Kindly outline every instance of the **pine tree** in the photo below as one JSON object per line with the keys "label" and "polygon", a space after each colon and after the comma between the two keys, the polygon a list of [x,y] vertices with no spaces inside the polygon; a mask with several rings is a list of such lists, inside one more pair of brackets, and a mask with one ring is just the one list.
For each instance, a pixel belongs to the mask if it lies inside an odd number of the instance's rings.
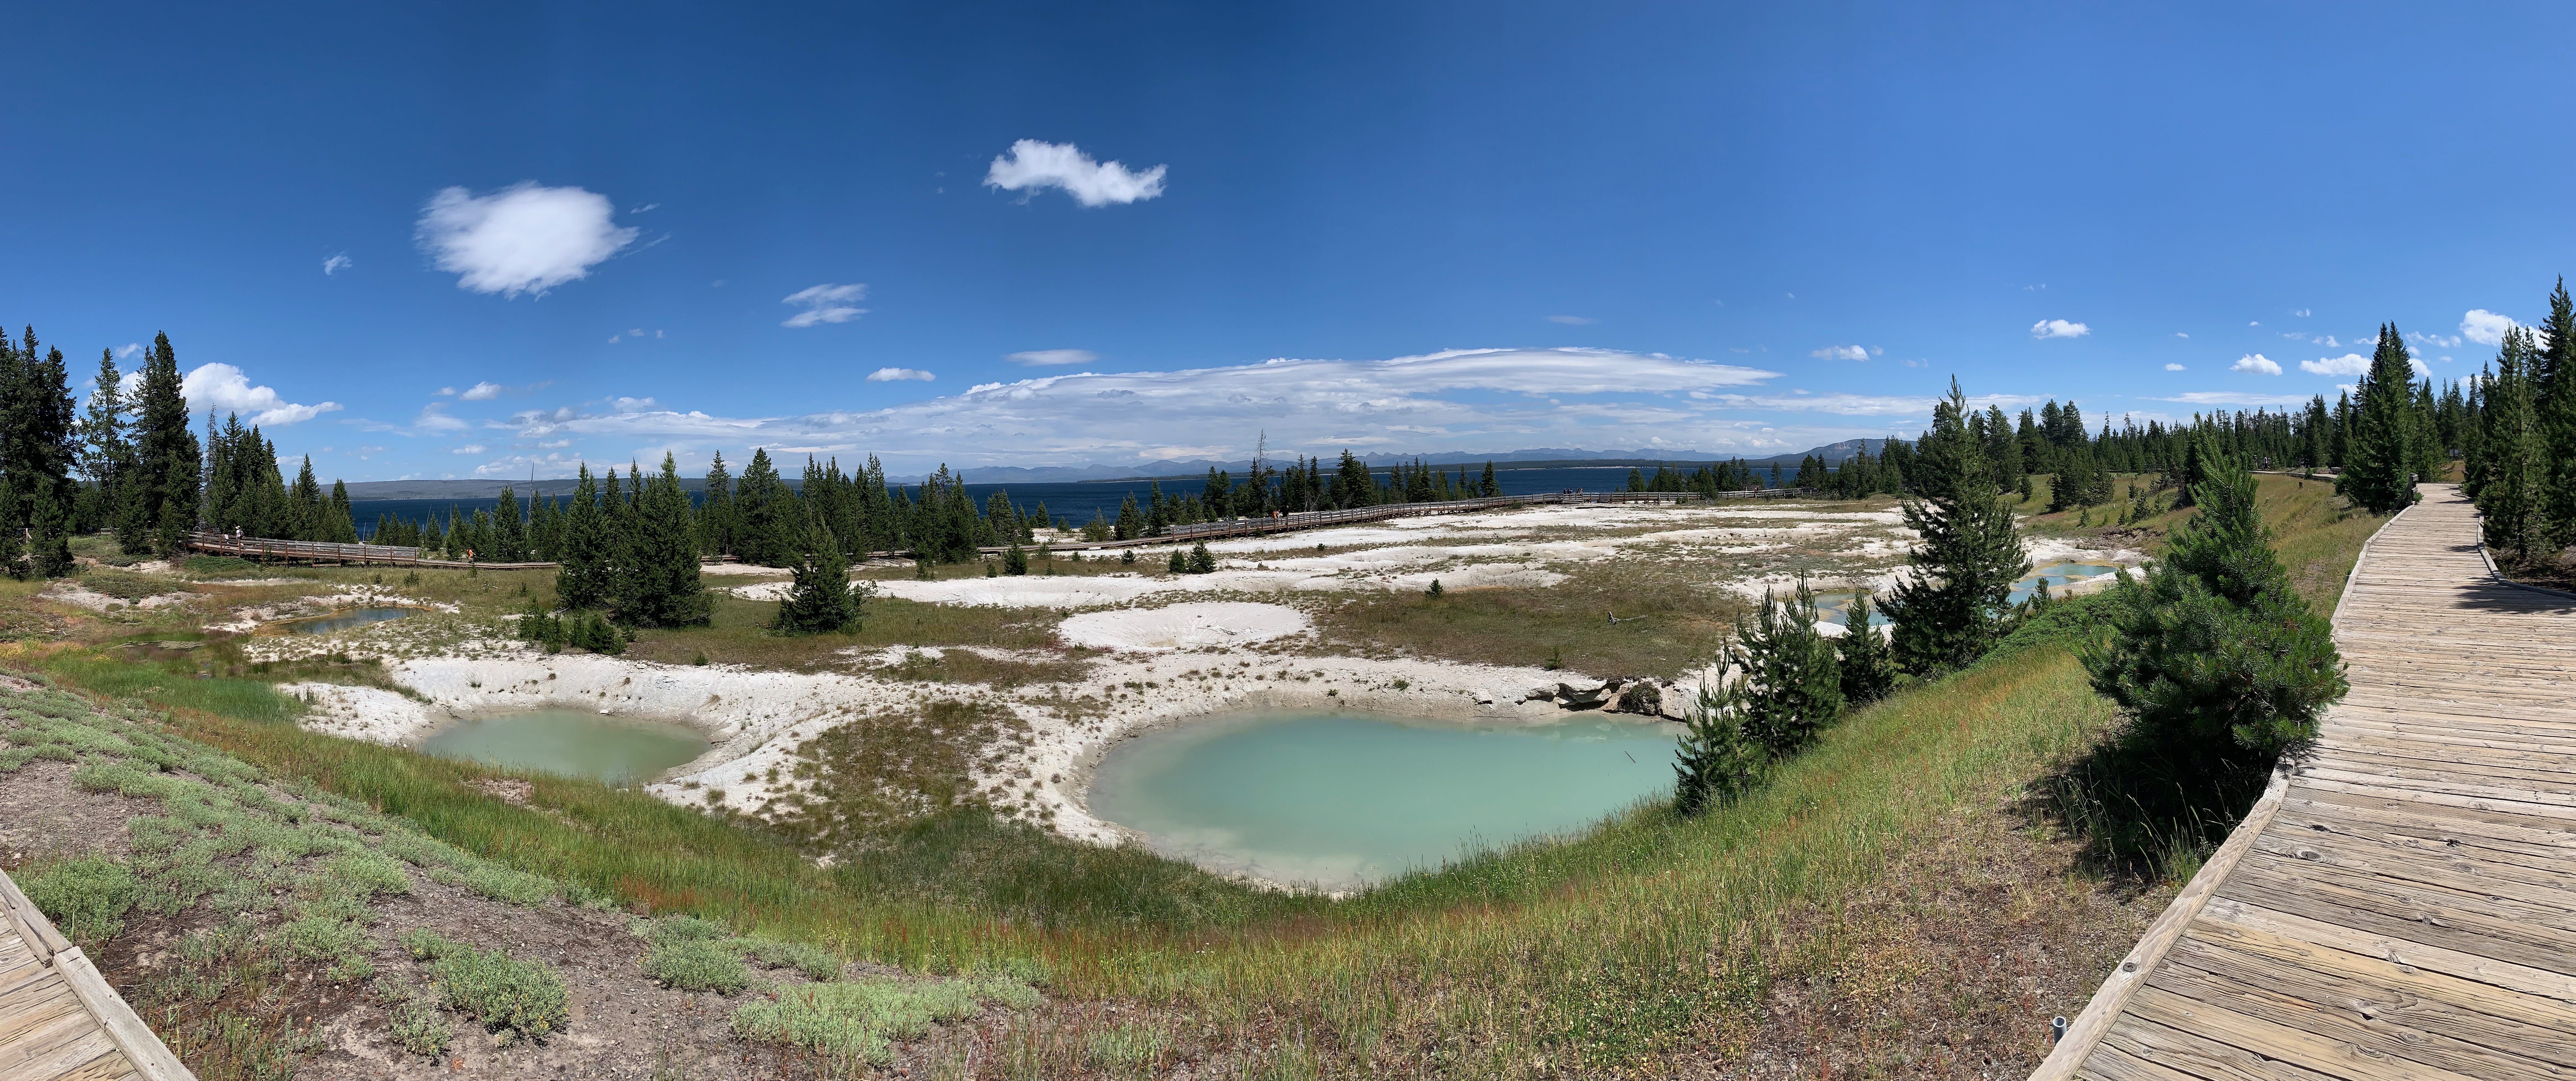
{"label": "pine tree", "polygon": [[1021,576],[1028,574],[1028,556],[1018,539],[1014,538],[1004,554],[1003,570],[1006,575]]}
{"label": "pine tree", "polygon": [[27,573],[41,578],[70,574],[74,565],[67,543],[75,497],[69,476],[78,455],[76,410],[67,383],[67,370],[60,349],[42,350],[30,326],[21,345],[13,350],[0,338],[0,472],[8,476],[17,505],[12,514],[27,530],[24,558]]}
{"label": "pine tree", "polygon": [[2337,492],[2372,513],[2391,513],[2415,501],[2415,471],[2418,461],[2416,419],[2411,400],[2413,373],[2410,355],[2396,326],[2388,323],[2381,330],[2371,366],[2358,387],[2359,397],[2346,469],[2337,482]]}
{"label": "pine tree", "polygon": [[119,530],[120,545],[130,554],[152,552],[165,555],[177,551],[197,520],[202,448],[192,429],[191,417],[172,348],[166,334],[157,334],[152,348],[146,353],[137,395],[133,483],[123,486]]}
{"label": "pine tree", "polygon": [[1685,733],[1676,745],[1676,811],[1693,817],[1710,807],[1729,804],[1759,786],[1770,761],[1764,745],[1745,730],[1742,686],[1734,680],[1715,688],[1702,684],[1693,705],[1685,711]]}
{"label": "pine tree", "polygon": [[847,564],[839,541],[818,525],[808,529],[802,560],[795,565],[789,593],[782,600],[772,627],[785,634],[836,633],[860,628],[866,595],[848,580]]}
{"label": "pine tree", "polygon": [[1203,540],[1194,544],[1189,554],[1187,562],[1187,570],[1191,573],[1201,574],[1212,573],[1217,569],[1217,562]]}
{"label": "pine tree", "polygon": [[120,488],[131,471],[133,452],[129,435],[128,403],[123,391],[121,375],[112,351],[103,350],[94,390],[89,397],[81,430],[80,472],[89,482],[83,493],[92,503],[80,516],[83,529],[112,528],[117,518]]}
{"label": "pine tree", "polygon": [[[567,609],[584,610],[603,608],[613,600],[614,570],[609,549],[608,524],[600,503],[599,486],[584,463],[579,468],[575,491],[565,517],[562,551],[558,553],[559,570],[556,586],[558,602]],[[447,534],[451,548],[455,531],[453,517]]]}
{"label": "pine tree", "polygon": [[2543,542],[2553,552],[2576,541],[2576,302],[2572,302],[2561,278],[2549,301],[2550,312],[2541,325],[2538,341],[2541,347],[2529,382],[2533,401],[2538,519]]}
{"label": "pine tree", "polygon": [[2029,572],[2030,564],[2011,515],[1992,486],[1992,471],[1965,425],[1966,399],[1954,378],[1949,399],[1936,404],[1932,426],[1918,443],[1908,480],[1918,497],[1904,503],[1903,518],[1922,540],[1908,555],[1915,574],[1896,588],[1885,608],[1896,624],[1891,647],[1901,669],[1926,676],[1971,662],[1991,646],[2014,582]]}
{"label": "pine tree", "polygon": [[1845,702],[1851,706],[1865,705],[1885,697],[1893,691],[1897,674],[1891,648],[1882,633],[1870,624],[1872,617],[1869,594],[1864,591],[1854,598],[1846,614],[1846,633],[1836,641],[1840,685]]}
{"label": "pine tree", "polygon": [[691,504],[678,476],[675,458],[667,451],[659,473],[647,483],[636,513],[636,534],[631,546],[633,583],[630,606],[620,612],[621,618],[636,626],[669,627],[707,624],[713,603],[701,584],[697,524],[693,521]]}
{"label": "pine tree", "polygon": [[1485,463],[1479,482],[1479,495],[1488,498],[1499,496],[1501,492],[1492,460]]}
{"label": "pine tree", "polygon": [[2531,373],[2538,354],[2531,333],[2521,326],[2507,329],[2493,374],[2480,381],[2484,406],[2481,416],[2479,486],[2474,498],[2481,512],[2484,544],[2519,561],[2528,561],[2535,545],[2541,543],[2541,493],[2547,465],[2539,456],[2540,439],[2532,401]]}
{"label": "pine tree", "polygon": [[698,517],[702,550],[706,555],[723,556],[732,554],[735,507],[732,480],[719,450],[713,454],[703,481],[703,501]]}
{"label": "pine tree", "polygon": [[744,470],[734,498],[734,553],[745,563],[784,568],[795,560],[804,540],[801,510],[763,448],[756,448],[753,458]]}
{"label": "pine tree", "polygon": [[1735,682],[1744,731],[1763,746],[1772,760],[1783,759],[1803,749],[1823,729],[1840,716],[1844,703],[1834,644],[1817,629],[1818,615],[1812,591],[1802,575],[1791,598],[1777,599],[1767,591],[1760,607],[1750,617],[1737,620],[1736,641],[1728,646],[1723,659],[1737,674]]}
{"label": "pine tree", "polygon": [[2204,760],[2248,753],[2269,760],[2291,744],[2314,735],[2319,714],[2348,690],[2328,622],[2314,614],[2296,592],[2270,546],[2270,534],[2257,509],[2255,480],[2232,458],[2218,454],[2195,498],[2201,512],[2173,535],[2165,557],[2140,585],[2124,573],[2110,597],[2116,635],[2084,646],[2083,657],[2095,687],[2172,745]]}

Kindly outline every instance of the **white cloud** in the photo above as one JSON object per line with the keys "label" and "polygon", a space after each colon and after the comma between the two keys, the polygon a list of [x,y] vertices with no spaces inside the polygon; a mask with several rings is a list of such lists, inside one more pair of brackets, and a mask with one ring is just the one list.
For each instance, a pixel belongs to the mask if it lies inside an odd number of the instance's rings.
{"label": "white cloud", "polygon": [[343,270],[350,269],[354,264],[346,253],[338,253],[325,259],[322,264],[323,273],[327,276],[331,276]]}
{"label": "white cloud", "polygon": [[868,382],[886,382],[916,380],[926,382],[935,380],[935,375],[928,371],[897,367],[883,367],[865,377]]}
{"label": "white cloud", "polygon": [[[782,323],[785,327],[804,328],[823,323],[843,323],[866,313],[866,309],[855,307],[854,302],[864,298],[866,288],[864,284],[841,285],[826,283],[801,290],[783,299],[781,303],[804,309]],[[629,332],[634,336],[641,336],[642,330]]]}
{"label": "white cloud", "polygon": [[1049,349],[1011,353],[1004,358],[1016,364],[1035,366],[1067,365],[1087,363],[1096,359],[1097,355],[1087,350],[1075,349]]}
{"label": "white cloud", "polygon": [[2034,323],[2030,332],[2035,339],[2074,338],[2085,336],[2091,332],[2087,324],[2059,319],[2051,319]]}
{"label": "white cloud", "polygon": [[193,412],[211,411],[241,414],[252,424],[270,427],[294,424],[344,407],[334,402],[305,405],[287,402],[270,386],[251,386],[243,370],[229,364],[210,362],[183,376],[182,392]]}
{"label": "white cloud", "polygon": [[2171,397],[2154,399],[2196,405],[2267,406],[2284,406],[2305,404],[2309,398],[2298,395],[2271,395],[2233,392],[2188,392]]}
{"label": "white cloud", "polygon": [[1820,359],[1835,360],[1866,361],[1870,354],[1870,350],[1858,345],[1829,346],[1812,351],[1809,356]]}
{"label": "white cloud", "polygon": [[2187,339],[2189,338],[2188,333],[2182,332],[2176,332],[2174,336],[2178,338]]}
{"label": "white cloud", "polygon": [[139,343],[130,343],[117,349],[116,354],[119,359],[129,358],[142,352],[144,347]]}
{"label": "white cloud", "polygon": [[504,388],[498,384],[486,382],[478,382],[461,393],[460,398],[465,401],[483,401],[494,400],[501,396]]}
{"label": "white cloud", "polygon": [[2296,317],[2305,318],[2311,316],[2311,309],[2306,308],[2302,308],[2297,310],[2293,313]]}
{"label": "white cloud", "polygon": [[2300,361],[2299,367],[2310,374],[2355,377],[2364,374],[2369,366],[2369,359],[2355,353],[2349,353],[2343,356],[2309,361]]}
{"label": "white cloud", "polygon": [[2459,326],[2460,334],[2469,341],[2484,345],[2494,346],[2502,343],[2505,332],[2518,325],[2515,320],[2503,315],[2482,309],[2473,309],[2466,312]]}
{"label": "white cloud", "polygon": [[1151,199],[1162,195],[1166,166],[1158,165],[1144,171],[1131,171],[1118,161],[1096,162],[1073,144],[1054,144],[1032,139],[1016,140],[1008,154],[994,158],[983,183],[1002,190],[1035,192],[1050,187],[1061,188],[1083,206],[1096,207]]}
{"label": "white cloud", "polygon": [[2241,358],[2231,366],[2230,371],[2276,376],[2283,374],[2283,370],[2279,364],[2260,354],[2250,354]]}
{"label": "white cloud", "polygon": [[421,245],[433,255],[438,269],[459,274],[459,288],[514,297],[522,293],[542,294],[555,286],[587,277],[591,268],[633,243],[640,231],[613,225],[613,206],[606,197],[575,187],[548,188],[525,182],[486,196],[476,196],[460,186],[443,189],[430,199],[417,223],[416,234]]}
{"label": "white cloud", "polygon": [[2405,337],[2424,346],[2454,348],[2461,344],[2462,338],[2456,335],[2447,337],[2435,333],[2417,332],[2408,332]]}
{"label": "white cloud", "polygon": [[2257,327],[2261,326],[2260,321],[2249,321],[2249,327]]}
{"label": "white cloud", "polygon": [[444,414],[442,403],[432,403],[425,406],[415,419],[411,427],[417,432],[443,432],[468,430],[471,426],[467,421]]}
{"label": "white cloud", "polygon": [[1689,396],[1758,386],[1778,373],[1684,358],[1593,349],[1478,349],[1382,360],[1274,360],[1261,363],[1175,371],[1041,375],[870,411],[836,411],[777,417],[730,417],[664,408],[526,410],[513,417],[520,441],[580,437],[587,447],[609,438],[643,445],[723,448],[733,458],[751,446],[826,448],[845,457],[878,452],[892,468],[925,470],[939,465],[1022,465],[1157,460],[1170,448],[1224,446],[1240,457],[1265,429],[1275,452],[1335,455],[1341,448],[1422,451],[1548,446],[1630,449],[1653,446],[1769,454],[1886,431],[1883,423],[1798,426],[1736,415],[1739,410],[1769,408],[1858,417],[1922,417],[1931,398],[1796,397],[1771,402]]}
{"label": "white cloud", "polygon": [[469,444],[450,449],[452,453],[460,455],[479,454],[486,452],[487,448],[484,444]]}
{"label": "white cloud", "polygon": [[2179,363],[2168,363],[2164,365],[2164,371],[2181,371],[2186,370],[2186,366]]}
{"label": "white cloud", "polygon": [[435,393],[436,396],[454,396],[457,392],[453,386],[439,388]]}
{"label": "white cloud", "polygon": [[1552,315],[1547,317],[1548,321],[1568,325],[1590,325],[1598,323],[1598,319],[1572,315]]}

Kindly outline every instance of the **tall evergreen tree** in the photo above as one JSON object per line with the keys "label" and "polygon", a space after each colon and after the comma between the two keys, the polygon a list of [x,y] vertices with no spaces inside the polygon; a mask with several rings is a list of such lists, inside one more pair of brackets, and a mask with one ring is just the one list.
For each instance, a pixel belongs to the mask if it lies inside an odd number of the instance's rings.
{"label": "tall evergreen tree", "polygon": [[776,567],[790,566],[805,541],[804,523],[794,495],[780,477],[764,448],[756,448],[753,458],[745,468],[734,496],[734,554],[745,563]]}
{"label": "tall evergreen tree", "polygon": [[81,428],[80,472],[88,482],[82,496],[90,502],[79,515],[83,530],[112,527],[116,522],[120,486],[129,472],[133,453],[129,432],[129,411],[120,373],[112,351],[103,350],[96,385],[89,398]]}
{"label": "tall evergreen tree", "polygon": [[559,604],[570,610],[605,608],[613,600],[615,581],[606,516],[602,508],[600,487],[584,463],[579,469],[574,493],[566,514],[556,589]]}
{"label": "tall evergreen tree", "polygon": [[166,334],[157,334],[152,348],[146,353],[137,393],[133,484],[123,485],[119,541],[128,553],[176,551],[197,520],[202,449],[194,432],[174,352]]}
{"label": "tall evergreen tree", "polygon": [[633,601],[620,618],[637,625],[669,627],[703,624],[711,618],[712,602],[701,585],[697,530],[689,500],[679,481],[675,458],[667,452],[659,473],[647,483],[637,514],[637,534],[632,547]]}
{"label": "tall evergreen tree", "polygon": [[2337,480],[2337,492],[2374,513],[2391,513],[2415,501],[2415,472],[2418,462],[2417,442],[2420,438],[2412,405],[2413,372],[2410,353],[2394,323],[2382,327],[2371,365],[2360,385],[2354,432],[2345,471]]}
{"label": "tall evergreen tree", "polygon": [[731,477],[720,450],[712,455],[703,483],[702,503],[698,518],[702,551],[707,555],[720,556],[732,554],[735,505],[733,498]]}
{"label": "tall evergreen tree", "polygon": [[1802,576],[1790,598],[1776,598],[1767,591],[1760,607],[1748,617],[1737,620],[1736,639],[1723,654],[1726,665],[1736,673],[1737,703],[1743,715],[1743,730],[1764,747],[1769,758],[1779,761],[1800,751],[1841,714],[1844,702],[1834,643],[1817,630],[1818,615],[1812,591]]}
{"label": "tall evergreen tree", "polygon": [[68,386],[66,365],[59,349],[44,350],[29,326],[21,345],[12,349],[0,338],[0,470],[10,481],[11,495],[18,503],[11,515],[26,528],[25,571],[38,577],[54,577],[70,573],[74,566],[67,542],[75,499],[69,476],[78,455],[76,410]]}
{"label": "tall evergreen tree", "polygon": [[1747,732],[1743,702],[1745,693],[1740,681],[1728,681],[1714,688],[1704,683],[1698,691],[1695,703],[1684,712],[1686,729],[1676,746],[1676,811],[1691,817],[1709,808],[1730,803],[1757,787],[1768,768],[1769,756],[1762,742]]}
{"label": "tall evergreen tree", "polygon": [[2087,646],[2082,654],[2095,688],[2180,749],[2207,759],[2245,753],[2269,760],[2294,742],[2314,736],[2318,716],[2348,688],[2327,621],[2307,609],[2270,546],[2270,532],[2258,513],[2255,481],[2234,458],[2220,455],[2196,496],[2200,514],[2173,535],[2164,558],[2140,585],[2123,573],[2113,595],[2115,636]]}
{"label": "tall evergreen tree", "polygon": [[2537,446],[2535,457],[2542,464],[2537,475],[2537,510],[2543,541],[2553,552],[2576,541],[2576,302],[2572,302],[2561,278],[2549,301],[2549,314],[2541,325],[2531,384]]}
{"label": "tall evergreen tree", "polygon": [[1993,487],[1991,468],[1966,425],[1967,402],[1954,377],[1949,398],[1935,405],[1932,426],[1918,443],[1908,480],[1918,497],[1905,502],[1902,515],[1921,540],[1908,556],[1915,573],[1895,589],[1885,608],[1895,623],[1892,646],[1900,667],[1922,676],[1967,664],[1990,648],[2014,582],[2029,572],[2029,561],[2011,514]]}
{"label": "tall evergreen tree", "polygon": [[2486,546],[2526,562],[2541,539],[2542,512],[2541,497],[2547,473],[2533,404],[2532,371],[2539,352],[2529,331],[2521,326],[2507,329],[2493,374],[2480,381],[2483,401],[2479,460],[2475,469],[2480,481],[2474,497],[2482,514],[2482,534]]}

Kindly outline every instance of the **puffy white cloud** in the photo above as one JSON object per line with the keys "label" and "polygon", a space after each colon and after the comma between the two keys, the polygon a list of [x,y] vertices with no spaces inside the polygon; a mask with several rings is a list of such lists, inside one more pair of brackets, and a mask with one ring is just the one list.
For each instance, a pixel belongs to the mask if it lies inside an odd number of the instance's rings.
{"label": "puffy white cloud", "polygon": [[2284,406],[2305,404],[2309,399],[2299,395],[2272,395],[2234,392],[2188,392],[2170,397],[2154,399],[2196,405],[2255,406]]}
{"label": "puffy white cloud", "polygon": [[607,198],[578,187],[543,187],[525,182],[491,194],[477,197],[461,186],[442,189],[430,199],[416,225],[416,236],[441,270],[459,274],[459,288],[514,297],[523,292],[541,294],[556,286],[587,277],[591,268],[633,243],[640,231],[614,225],[613,206]]}
{"label": "puffy white cloud", "polygon": [[1855,344],[1845,346],[1829,346],[1812,351],[1809,356],[1820,359],[1835,360],[1866,361],[1871,354],[1869,349]]}
{"label": "puffy white cloud", "polygon": [[1046,349],[1011,353],[1004,358],[1016,364],[1035,366],[1049,366],[1087,363],[1096,359],[1097,355],[1087,350],[1075,349]]}
{"label": "puffy white cloud", "polygon": [[1158,165],[1144,171],[1131,171],[1118,161],[1096,162],[1073,144],[1056,144],[1030,139],[1016,140],[1008,154],[996,157],[990,164],[984,185],[1004,190],[1035,192],[1050,187],[1061,188],[1083,206],[1096,207],[1153,199],[1163,194],[1166,166]]}
{"label": "puffy white cloud", "polygon": [[478,382],[458,395],[463,401],[485,401],[497,399],[503,392],[504,388],[498,384],[486,381]]}
{"label": "puffy white cloud", "polygon": [[1572,315],[1552,315],[1547,317],[1548,321],[1561,324],[1572,325],[1590,325],[1598,323],[1598,319]]}
{"label": "puffy white cloud", "polygon": [[354,264],[346,253],[338,253],[327,258],[322,264],[323,273],[327,276],[331,276],[343,270],[350,269]]}
{"label": "puffy white cloud", "polygon": [[2186,366],[2179,363],[2168,363],[2164,365],[2164,371],[2181,371],[2186,370]]}
{"label": "puffy white cloud", "polygon": [[2501,345],[2505,332],[2519,324],[2509,317],[2482,309],[2473,309],[2466,312],[2459,326],[2460,335],[2469,341],[2488,346]]}
{"label": "puffy white cloud", "polygon": [[2030,332],[2034,339],[2076,338],[2090,334],[2090,327],[2083,323],[2057,319],[2039,321],[2033,325]]}
{"label": "puffy white cloud", "polygon": [[334,402],[305,405],[287,402],[272,387],[251,385],[245,373],[237,367],[223,363],[209,363],[190,372],[182,379],[182,392],[194,413],[208,411],[241,414],[252,424],[270,427],[294,424],[344,407]]}
{"label": "puffy white cloud", "polygon": [[2343,356],[2300,362],[2299,367],[2310,374],[2352,377],[2360,376],[2368,370],[2370,360],[2356,353],[2348,353]]}
{"label": "puffy white cloud", "polygon": [[2311,316],[2311,309],[2307,308],[2301,308],[2292,313],[2297,317],[2305,318]]}
{"label": "puffy white cloud", "polygon": [[2236,372],[2277,376],[2282,374],[2283,370],[2279,364],[2260,354],[2250,354],[2241,358],[2231,366],[2230,370]]}
{"label": "puffy white cloud", "polygon": [[928,371],[898,367],[882,367],[865,377],[868,382],[886,382],[918,380],[926,382],[935,380],[935,375]]}
{"label": "puffy white cloud", "polygon": [[[864,284],[841,285],[826,283],[801,290],[783,299],[781,303],[803,309],[782,323],[787,328],[806,328],[822,323],[843,323],[866,313],[866,309],[855,307],[854,302],[864,298],[866,288]],[[641,336],[641,330],[630,332],[633,336]]]}

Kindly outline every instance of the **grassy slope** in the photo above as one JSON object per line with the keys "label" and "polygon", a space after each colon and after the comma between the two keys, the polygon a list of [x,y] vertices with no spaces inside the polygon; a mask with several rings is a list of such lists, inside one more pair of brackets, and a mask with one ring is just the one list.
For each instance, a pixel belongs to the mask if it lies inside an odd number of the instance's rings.
{"label": "grassy slope", "polygon": [[[1042,958],[1068,997],[1129,999],[1228,1026],[1238,1056],[1341,1072],[1515,1076],[1610,1069],[1656,1072],[1706,1052],[1755,1047],[1767,994],[1808,955],[1779,943],[1819,933],[1792,917],[1886,885],[1889,868],[1937,848],[1963,815],[2002,805],[2101,738],[2116,721],[2063,645],[2049,643],[1854,714],[1753,798],[1695,821],[1677,821],[1663,807],[1642,807],[1569,844],[1528,846],[1398,882],[1341,904],[1255,893],[1143,853],[1088,849],[972,818],[925,824],[877,855],[825,872],[770,837],[620,790],[544,777],[523,809],[464,785],[487,771],[283,726],[249,680],[195,679],[74,649],[19,649],[15,661],[96,691],[143,695],[177,710],[191,733],[267,767],[404,815],[468,850],[660,908],[683,909],[917,968],[950,969],[997,957]],[[2373,519],[2335,514],[2318,484],[2263,477],[2266,507],[2282,530],[2281,550],[2313,602],[2329,605]],[[2124,946],[2104,956],[2058,959],[2088,973]]]}

